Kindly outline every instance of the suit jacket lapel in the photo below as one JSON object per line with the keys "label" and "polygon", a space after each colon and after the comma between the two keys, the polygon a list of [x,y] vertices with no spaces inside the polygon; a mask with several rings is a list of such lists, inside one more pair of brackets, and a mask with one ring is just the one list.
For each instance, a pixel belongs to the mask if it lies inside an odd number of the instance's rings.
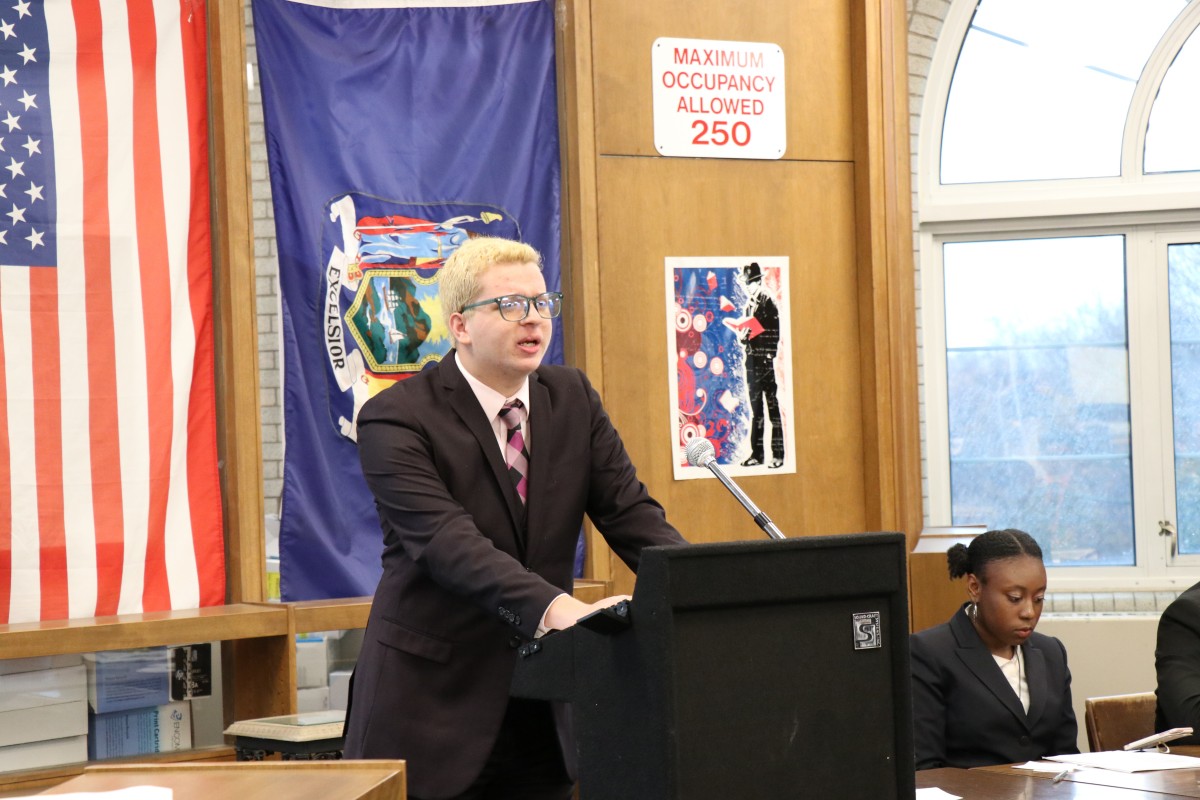
{"label": "suit jacket lapel", "polygon": [[525,519],[525,506],[520,500],[499,450],[491,421],[486,418],[472,389],[453,360],[453,352],[439,364],[451,407],[474,436],[486,459],[494,478],[501,488],[516,536],[517,549],[523,561],[525,549],[524,537]]}
{"label": "suit jacket lapel", "polygon": [[951,627],[959,646],[957,653],[959,657],[980,682],[1028,729],[1029,720],[1016,694],[996,662],[991,652],[980,638],[965,613],[956,613],[951,621]]}
{"label": "suit jacket lapel", "polygon": [[1045,661],[1044,654],[1040,648],[1026,644],[1021,647],[1021,651],[1029,693],[1030,703],[1027,715],[1031,727],[1037,724],[1045,710],[1049,691],[1048,678],[1048,671]]}

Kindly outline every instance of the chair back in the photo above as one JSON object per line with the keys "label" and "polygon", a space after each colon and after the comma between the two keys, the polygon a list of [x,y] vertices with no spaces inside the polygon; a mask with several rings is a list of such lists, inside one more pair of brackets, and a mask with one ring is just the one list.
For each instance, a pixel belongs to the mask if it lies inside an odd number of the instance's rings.
{"label": "chair back", "polygon": [[1153,691],[1140,693],[1087,698],[1085,702],[1085,721],[1089,747],[1091,752],[1119,750],[1128,743],[1155,733],[1156,695]]}

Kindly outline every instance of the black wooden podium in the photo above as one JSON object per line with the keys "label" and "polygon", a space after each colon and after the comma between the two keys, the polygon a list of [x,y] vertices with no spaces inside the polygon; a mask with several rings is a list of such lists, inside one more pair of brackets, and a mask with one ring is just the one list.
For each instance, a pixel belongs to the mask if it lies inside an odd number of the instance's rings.
{"label": "black wooden podium", "polygon": [[905,571],[905,539],[901,533],[868,533],[833,536],[649,548],[643,552],[632,602],[522,647],[513,684],[513,695],[572,702],[579,745],[581,800],[782,800],[789,798],[853,800],[912,800],[915,790]]}

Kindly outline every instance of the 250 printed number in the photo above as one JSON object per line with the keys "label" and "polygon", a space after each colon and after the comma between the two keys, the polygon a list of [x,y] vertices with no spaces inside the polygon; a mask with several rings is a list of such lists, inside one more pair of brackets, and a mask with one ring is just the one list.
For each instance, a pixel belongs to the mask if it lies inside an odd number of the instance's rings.
{"label": "250 printed number", "polygon": [[749,125],[743,121],[734,122],[731,127],[726,120],[715,120],[710,125],[704,120],[695,120],[690,127],[697,132],[691,143],[698,145],[711,145],[722,146],[731,142],[738,146],[745,146],[750,142],[751,134]]}

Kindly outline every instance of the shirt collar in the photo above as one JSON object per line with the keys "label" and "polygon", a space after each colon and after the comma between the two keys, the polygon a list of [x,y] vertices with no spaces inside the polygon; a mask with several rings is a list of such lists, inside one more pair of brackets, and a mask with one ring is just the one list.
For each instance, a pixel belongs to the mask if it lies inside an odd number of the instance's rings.
{"label": "shirt collar", "polygon": [[460,359],[455,358],[455,362],[470,386],[488,420],[492,421],[496,420],[502,407],[508,402],[514,399],[520,399],[524,406],[528,417],[530,407],[529,400],[529,380],[527,376],[516,394],[510,397],[505,396],[483,383],[469,372]]}

